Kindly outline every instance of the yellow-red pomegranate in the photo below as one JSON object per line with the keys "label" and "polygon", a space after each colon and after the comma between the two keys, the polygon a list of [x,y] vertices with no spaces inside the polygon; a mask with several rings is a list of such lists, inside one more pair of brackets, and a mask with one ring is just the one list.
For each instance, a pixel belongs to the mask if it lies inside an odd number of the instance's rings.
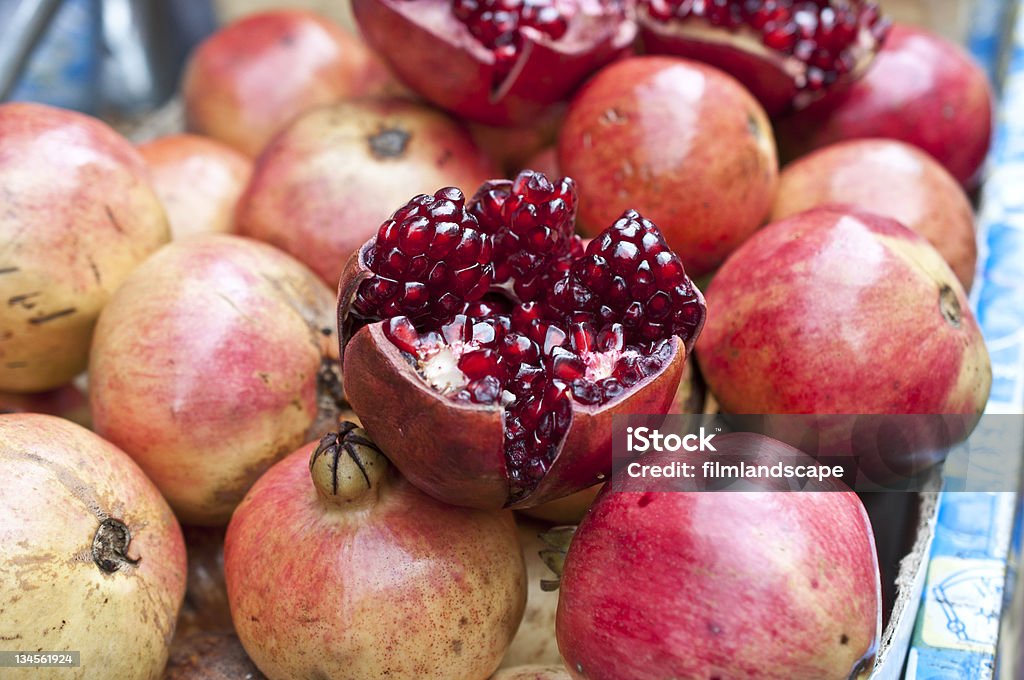
{"label": "yellow-red pomegranate", "polygon": [[438,112],[421,105],[397,99],[370,99],[341,103],[311,111],[276,137],[257,162],[253,177],[238,207],[236,232],[270,243],[295,256],[316,272],[332,288],[336,286],[346,259],[365,242],[393,208],[413,194],[449,184],[469,191],[496,174],[492,163],[480,152],[462,126]]}
{"label": "yellow-red pomegranate", "polygon": [[334,296],[309,270],[290,257],[266,245],[236,236],[208,234],[172,243],[144,263],[115,295],[99,321],[90,359],[90,400],[96,431],[122,447],[147,472],[185,523],[212,525],[225,523],[250,486],[271,464],[311,438],[321,404],[317,395],[336,355]]}
{"label": "yellow-red pomegranate", "polygon": [[225,571],[232,614],[241,642],[261,671],[272,680],[320,677],[360,679],[388,677],[397,680],[485,680],[495,670],[519,623],[525,602],[526,585],[523,562],[511,513],[472,510],[445,505],[427,496],[399,476],[362,430],[345,423],[340,430],[302,448],[273,467],[256,483],[236,511],[229,526],[225,546]]}
{"label": "yellow-red pomegranate", "polygon": [[235,207],[238,199],[248,182],[252,171],[252,161],[242,153],[223,143],[210,138],[189,134],[175,134],[155,139],[140,145],[139,150],[149,167],[152,183],[167,212],[173,239],[199,233],[221,233],[230,231],[233,224]]}
{"label": "yellow-red pomegranate", "polygon": [[[0,639],[9,650],[81,651],[81,666],[52,673],[78,679],[105,677],[132,680],[154,680],[161,677],[185,588],[185,550],[179,525],[156,488],[124,452],[82,427],[52,416],[29,414],[0,415],[0,465],[4,470],[4,484],[0,496],[0,565]],[[38,667],[19,670],[5,669],[5,678],[40,677]]]}
{"label": "yellow-red pomegranate", "polygon": [[276,9],[245,16],[213,34],[197,47],[188,64],[182,85],[188,129],[220,140],[251,156],[256,156],[275,133],[304,111],[349,97],[372,95],[384,92],[391,86],[389,73],[360,40],[324,17],[299,9]]}
{"label": "yellow-red pomegranate", "polygon": [[36,104],[11,103],[0,105],[0,136],[4,148],[0,156],[0,188],[5,206],[0,211],[0,241],[4,250],[0,269],[0,391],[37,392],[61,387],[85,369],[93,327],[103,306],[137,264],[170,238],[165,211],[149,183],[145,163],[130,143],[105,124],[86,115]]}

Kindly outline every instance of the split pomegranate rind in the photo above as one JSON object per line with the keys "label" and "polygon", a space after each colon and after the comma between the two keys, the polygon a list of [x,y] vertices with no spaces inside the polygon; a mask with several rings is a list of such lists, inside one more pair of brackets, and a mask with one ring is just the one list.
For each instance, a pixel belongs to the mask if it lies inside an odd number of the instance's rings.
{"label": "split pomegranate rind", "polygon": [[353,13],[364,37],[408,86],[433,103],[470,120],[498,125],[512,125],[528,123],[552,104],[564,100],[576,86],[595,71],[631,49],[638,29],[628,16],[625,0],[396,0],[353,0]]}
{"label": "split pomegranate rind", "polygon": [[771,115],[802,108],[853,81],[865,71],[885,38],[890,25],[872,0],[639,0],[637,10],[644,46],[649,53],[678,55],[706,62],[730,73],[741,81],[761,102]]}
{"label": "split pomegranate rind", "polygon": [[655,225],[630,209],[584,249],[574,230],[577,196],[572,179],[551,180],[527,169],[512,181],[486,182],[469,202],[453,188],[415,197],[382,225],[377,235],[350,260],[340,285],[339,309],[347,395],[366,426],[410,480],[447,502],[488,507],[533,505],[590,486],[610,471],[612,413],[666,413],[681,377],[683,362],[704,325],[705,302]]}

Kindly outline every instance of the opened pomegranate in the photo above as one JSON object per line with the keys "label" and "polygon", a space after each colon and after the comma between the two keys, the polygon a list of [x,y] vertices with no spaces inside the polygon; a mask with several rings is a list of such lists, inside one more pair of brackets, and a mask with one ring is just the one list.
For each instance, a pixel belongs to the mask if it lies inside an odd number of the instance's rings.
{"label": "opened pomegranate", "polygon": [[56,417],[33,414],[0,414],[0,462],[5,474],[0,500],[0,637],[6,650],[81,652],[81,666],[48,673],[37,668],[4,669],[4,678],[51,677],[151,680],[161,677],[185,588],[186,557],[181,531],[168,505],[139,468],[122,451],[82,427]]}
{"label": "opened pomegranate", "polygon": [[[880,575],[872,531],[866,511],[857,496],[839,482],[812,482],[808,490],[787,492],[769,480],[752,491],[682,491],[669,479],[615,479],[599,496],[572,538],[564,559],[556,624],[559,648],[573,678],[593,680],[646,680],[650,678],[727,678],[731,680],[862,680],[870,675],[881,635]],[[716,436],[715,445],[720,455],[739,456],[753,465],[787,459],[809,459],[785,444],[760,435],[737,433]],[[645,455],[639,462],[658,466],[685,461],[699,469],[705,455],[683,453]]]}
{"label": "opened pomegranate", "polygon": [[543,113],[546,107],[565,98],[574,87],[598,68],[631,49],[637,26],[627,18],[627,3],[620,0],[542,0],[527,2],[504,0],[354,0],[354,15],[368,43],[389,63],[394,71],[408,86],[432,102],[469,119],[499,125],[526,123]]}
{"label": "opened pomegranate", "polygon": [[392,678],[396,680],[485,680],[496,669],[521,619],[526,595],[524,565],[511,513],[458,508],[433,500],[398,475],[362,430],[348,422],[318,442],[305,446],[270,469],[250,491],[233,516],[227,532],[224,557],[229,600],[238,635],[255,664],[272,680],[303,678]]}
{"label": "opened pomegranate", "polygon": [[638,0],[637,14],[644,46],[648,53],[682,56],[706,62],[732,74],[754,94],[771,115],[793,108],[799,109],[856,79],[867,68],[888,30],[888,22],[882,19],[876,3],[869,0],[776,0],[751,2],[747,0]]}
{"label": "opened pomegranate", "polygon": [[584,249],[573,231],[576,203],[575,183],[568,178],[552,182],[543,175],[524,170],[514,181],[500,180],[485,183],[467,205],[461,192],[452,188],[416,197],[397,211],[348,263],[339,288],[339,325],[342,330],[345,390],[353,409],[403,473],[422,489],[444,501],[477,507],[530,506],[592,486],[611,470],[611,417],[616,413],[666,413],[682,376],[686,354],[704,325],[705,303],[655,225],[630,209]]}

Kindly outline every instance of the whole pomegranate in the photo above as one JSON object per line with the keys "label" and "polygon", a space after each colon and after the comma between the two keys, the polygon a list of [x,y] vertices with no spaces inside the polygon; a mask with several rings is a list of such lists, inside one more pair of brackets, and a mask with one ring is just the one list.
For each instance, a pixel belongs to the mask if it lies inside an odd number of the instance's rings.
{"label": "whole pomegranate", "polygon": [[881,17],[877,4],[869,0],[774,0],[770,2],[751,2],[747,0],[717,0],[713,2],[694,2],[690,0],[637,0],[637,13],[643,45],[648,53],[674,55],[702,61],[728,72],[742,82],[772,115],[795,108],[801,108],[847,86],[866,70],[887,33],[890,24]]}
{"label": "whole pomegranate", "polygon": [[153,185],[167,212],[173,238],[179,238],[197,233],[228,232],[232,228],[236,203],[249,180],[252,170],[252,163],[250,159],[230,146],[212,139],[190,134],[175,134],[152,140],[139,146],[139,150],[149,167]]}
{"label": "whole pomegranate", "polygon": [[519,624],[526,597],[524,566],[511,513],[462,509],[434,501],[399,476],[362,430],[347,422],[337,431],[297,451],[270,469],[252,488],[231,519],[225,545],[225,571],[232,614],[241,642],[261,671],[272,680],[315,677],[355,680],[386,677],[398,680],[485,680],[495,670]]}
{"label": "whole pomegranate", "polygon": [[764,222],[775,195],[778,170],[774,137],[767,117],[758,102],[733,78],[705,64],[671,57],[634,57],[608,66],[587,83],[572,100],[558,143],[558,167],[580,183],[580,225],[587,236],[594,236],[626,207],[633,207],[660,226],[670,246],[678,252],[691,276],[706,275]]}
{"label": "whole pomegranate", "polygon": [[112,299],[98,325],[90,359],[90,400],[96,431],[124,449],[147,472],[185,523],[225,524],[249,487],[270,465],[316,434],[310,431],[318,416],[318,391],[336,356],[332,293],[306,267],[269,246],[235,236],[209,234],[170,244],[140,266]]}
{"label": "whole pomegranate", "polygon": [[922,238],[888,217],[841,208],[818,208],[769,225],[737,251],[717,273],[708,290],[709,304],[730,313],[711,316],[698,345],[697,359],[708,386],[726,412],[756,414],[818,413],[823,414],[974,414],[983,411],[992,379],[988,353],[961,285],[937,251]]}
{"label": "whole pomegranate", "polygon": [[[684,492],[653,480],[616,480],[600,494],[573,537],[564,561],[556,626],[559,646],[573,679],[644,680],[651,678],[716,678],[772,680],[844,680],[869,677],[881,634],[880,576],[869,518],[856,494],[838,484],[816,484],[807,491],[746,491]],[[759,434],[719,434],[714,441],[718,454],[744,457],[753,463],[800,455],[798,451]],[[661,454],[642,458],[640,462],[663,465],[675,461],[701,462],[695,454]]]}
{"label": "whole pomegranate", "polygon": [[[125,453],[80,426],[52,416],[29,414],[0,415],[0,463],[4,470],[4,483],[0,495],[0,564],[0,637],[8,648],[23,650],[75,650],[81,652],[81,667],[67,671],[66,678],[104,677],[131,680],[154,680],[161,677],[185,588],[185,550],[180,529],[171,511],[154,486]],[[39,669],[10,672],[10,677],[39,676]]]}
{"label": "whole pomegranate", "polygon": [[683,373],[686,355],[704,324],[704,299],[654,224],[630,209],[584,249],[574,230],[576,183],[524,170],[516,179],[486,182],[467,203],[461,191],[451,187],[414,198],[396,211],[348,262],[339,288],[339,327],[342,332],[343,375],[346,397],[366,428],[410,481],[440,500],[479,508],[527,507],[573,493],[599,482],[611,470],[611,421],[616,413],[665,413],[669,409]]}
{"label": "whole pomegranate", "polygon": [[846,91],[779,122],[777,129],[783,151],[794,157],[841,140],[870,137],[881,137],[900,140],[926,151],[942,164],[960,183],[969,188],[976,184],[991,141],[992,129],[992,90],[985,73],[960,46],[919,28],[895,24],[878,56],[864,76]]}
{"label": "whole pomegranate", "polygon": [[251,156],[257,155],[275,133],[298,115],[310,109],[346,98],[381,93],[389,78],[386,69],[358,38],[321,16],[299,9],[276,9],[246,16],[217,31],[198,46],[188,62],[182,83],[187,129],[218,139]]}
{"label": "whole pomegranate", "polygon": [[39,392],[63,386],[85,369],[93,328],[103,305],[136,265],[170,238],[165,212],[148,181],[146,165],[130,143],[100,121],[81,114],[37,104],[13,103],[0,105],[0,139],[4,140],[0,160],[0,190],[5,204],[0,213],[0,299],[0,391]]}
{"label": "whole pomegranate", "polygon": [[274,139],[258,161],[250,183],[238,206],[236,232],[274,244],[304,262],[332,287],[336,286],[346,259],[374,233],[374,228],[388,216],[388,208],[401,203],[412,193],[431,190],[444,184],[470,189],[496,174],[493,165],[475,146],[464,129],[444,115],[418,104],[395,99],[344,102],[307,113]]}
{"label": "whole pomegranate", "polygon": [[974,217],[970,201],[956,180],[932,157],[914,147],[894,140],[864,139],[838,143],[821,149],[793,162],[783,170],[770,221],[778,221],[808,209],[830,204],[841,204],[894,218],[928,240],[947,261],[966,291],[973,283],[977,253]]}
{"label": "whole pomegranate", "polygon": [[571,680],[569,673],[560,665],[527,665],[504,669],[499,671],[492,676],[490,680]]}
{"label": "whole pomegranate", "polygon": [[496,125],[522,124],[544,114],[548,106],[564,100],[578,84],[600,67],[632,49],[637,26],[627,18],[627,4],[618,0],[540,0],[522,3],[497,0],[353,0],[353,12],[366,41],[388,62],[394,72],[412,89],[435,104],[464,118]]}
{"label": "whole pomegranate", "polygon": [[530,164],[530,159],[543,149],[554,144],[565,116],[566,104],[550,107],[544,115],[523,125],[511,127],[503,126],[495,126],[470,122],[467,127],[474,140],[486,154],[496,162],[504,175],[513,175],[526,168],[542,170]]}

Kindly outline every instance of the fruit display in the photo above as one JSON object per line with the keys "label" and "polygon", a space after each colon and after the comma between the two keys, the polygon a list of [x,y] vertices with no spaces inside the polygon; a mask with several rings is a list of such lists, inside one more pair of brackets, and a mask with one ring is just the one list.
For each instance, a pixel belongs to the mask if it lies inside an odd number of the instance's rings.
{"label": "fruit display", "polygon": [[[351,26],[292,3],[240,1],[241,17],[200,38],[180,63],[174,98],[138,123],[27,102],[0,103],[0,464],[0,676],[120,680],[866,680],[897,677],[904,665],[937,521],[933,492],[951,478],[946,458],[974,432],[1006,374],[1005,347],[985,322],[987,226],[976,192],[993,134],[993,83],[960,47],[918,26],[891,21],[884,0],[350,0]],[[885,516],[871,482],[900,497],[909,518]],[[59,670],[38,659],[65,651],[80,655]],[[854,455],[855,468],[829,467],[839,455]],[[738,474],[707,471],[742,460]]]}

